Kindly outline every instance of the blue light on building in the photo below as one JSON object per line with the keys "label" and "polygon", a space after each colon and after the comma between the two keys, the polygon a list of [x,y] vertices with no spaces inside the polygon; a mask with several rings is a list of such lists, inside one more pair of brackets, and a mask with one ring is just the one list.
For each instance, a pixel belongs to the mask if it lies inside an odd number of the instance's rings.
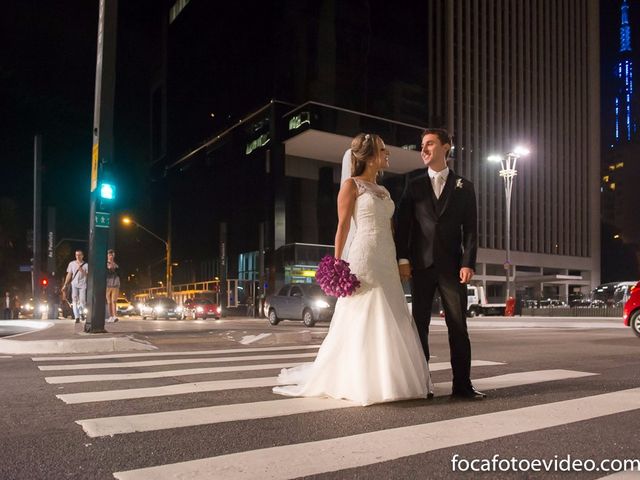
{"label": "blue light on building", "polygon": [[[622,139],[630,142],[635,135],[637,130],[637,124],[632,106],[633,90],[633,62],[631,58],[632,47],[631,44],[631,33],[629,21],[629,7],[627,0],[623,0],[621,8],[620,47],[619,51],[620,55],[620,59],[617,68],[616,75],[618,82],[617,94],[615,100],[615,138],[617,143]],[[621,115],[625,116],[621,122]]]}

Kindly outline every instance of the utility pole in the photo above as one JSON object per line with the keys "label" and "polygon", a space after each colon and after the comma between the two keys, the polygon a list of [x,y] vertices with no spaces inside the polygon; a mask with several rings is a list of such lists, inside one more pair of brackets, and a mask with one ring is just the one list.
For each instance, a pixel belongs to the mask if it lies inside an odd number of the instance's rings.
{"label": "utility pole", "polygon": [[172,229],[172,224],[171,205],[171,201],[169,198],[168,207],[168,222],[167,231],[166,254],[166,290],[168,298],[172,298],[172,264],[171,251]]}
{"label": "utility pole", "polygon": [[89,268],[87,298],[88,314],[84,330],[90,333],[104,333],[106,298],[106,254],[108,242],[112,203],[115,198],[115,188],[109,176],[109,169],[114,160],[113,155],[113,117],[115,82],[116,36],[117,28],[117,0],[99,0],[99,10],[94,111],[92,162],[90,192]]}
{"label": "utility pole", "polygon": [[34,177],[33,208],[33,243],[32,252],[33,256],[32,261],[32,290],[35,309],[39,309],[40,297],[41,255],[41,188],[42,138],[41,134],[34,137]]}

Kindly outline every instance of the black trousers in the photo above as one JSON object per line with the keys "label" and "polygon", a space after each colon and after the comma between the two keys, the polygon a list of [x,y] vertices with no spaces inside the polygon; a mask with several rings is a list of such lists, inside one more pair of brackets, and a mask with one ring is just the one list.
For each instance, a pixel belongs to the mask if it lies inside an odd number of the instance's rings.
{"label": "black trousers", "polygon": [[453,390],[465,390],[471,386],[470,376],[471,350],[466,321],[467,301],[467,292],[466,285],[460,283],[459,272],[439,272],[436,266],[425,269],[417,269],[412,271],[412,312],[427,361],[429,361],[430,355],[428,340],[429,329],[433,299],[437,288],[442,299],[448,333],[453,377]]}

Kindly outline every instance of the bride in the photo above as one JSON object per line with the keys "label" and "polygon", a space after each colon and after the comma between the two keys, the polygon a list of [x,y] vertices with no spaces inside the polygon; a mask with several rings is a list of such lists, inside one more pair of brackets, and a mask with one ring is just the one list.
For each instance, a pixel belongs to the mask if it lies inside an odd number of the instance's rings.
{"label": "bride", "polygon": [[414,322],[407,306],[399,276],[391,225],[394,205],[387,190],[376,183],[378,172],[389,166],[389,154],[381,138],[374,134],[359,134],[353,139],[351,149],[351,177],[343,181],[338,197],[338,226],[335,238],[335,258],[342,258],[350,228],[356,231],[345,259],[362,284],[352,296],[338,299],[328,334],[321,346],[314,363],[282,370],[278,378],[281,385],[273,388],[274,393],[290,396],[314,397],[325,396],[353,401],[363,405],[432,396],[432,385],[429,371]]}

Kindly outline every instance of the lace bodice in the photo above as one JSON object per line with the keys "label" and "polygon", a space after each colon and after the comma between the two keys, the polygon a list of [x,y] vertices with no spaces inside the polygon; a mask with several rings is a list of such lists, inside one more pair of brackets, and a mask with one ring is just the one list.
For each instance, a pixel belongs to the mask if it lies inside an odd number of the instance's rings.
{"label": "lace bodice", "polygon": [[359,196],[367,192],[372,194],[382,199],[390,199],[390,195],[387,189],[383,186],[364,180],[358,178],[352,177],[354,182],[356,185]]}
{"label": "lace bodice", "polygon": [[395,249],[391,228],[391,220],[395,207],[389,193],[385,187],[359,179],[353,178],[358,190],[358,196],[354,207],[353,218],[355,226],[355,234],[349,250],[347,261],[350,263],[352,271],[358,276],[364,286],[368,284],[377,284],[379,279],[389,274],[397,274],[397,269]]}

